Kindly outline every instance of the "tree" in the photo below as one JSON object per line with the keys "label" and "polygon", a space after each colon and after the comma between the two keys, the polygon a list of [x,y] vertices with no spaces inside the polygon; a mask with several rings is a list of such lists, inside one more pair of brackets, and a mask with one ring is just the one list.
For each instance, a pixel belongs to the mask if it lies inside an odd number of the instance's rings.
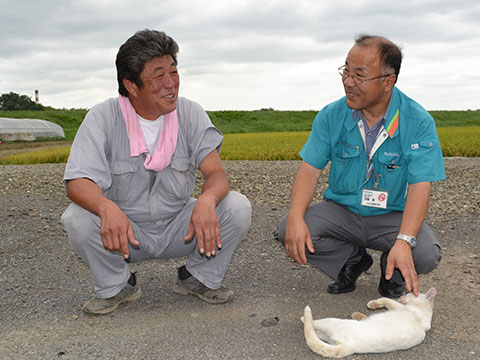
{"label": "tree", "polygon": [[27,95],[21,95],[11,92],[7,94],[2,94],[0,97],[0,110],[42,110],[45,108],[40,104],[38,104],[30,99]]}

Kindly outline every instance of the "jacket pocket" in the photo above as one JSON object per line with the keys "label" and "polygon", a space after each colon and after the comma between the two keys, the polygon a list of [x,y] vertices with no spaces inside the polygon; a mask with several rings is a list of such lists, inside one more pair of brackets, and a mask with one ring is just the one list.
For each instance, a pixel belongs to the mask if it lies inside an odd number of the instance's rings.
{"label": "jacket pocket", "polygon": [[195,172],[189,158],[176,158],[174,157],[169,165],[162,173],[162,188],[166,190],[166,195],[172,199],[176,199],[184,203],[191,195],[193,191],[195,183]]}
{"label": "jacket pocket", "polygon": [[379,153],[378,159],[379,167],[377,173],[381,174],[378,187],[382,190],[389,190],[389,204],[395,204],[402,203],[406,193],[407,164],[404,158],[399,154],[385,153]]}
{"label": "jacket pocket", "polygon": [[129,200],[129,197],[132,197],[132,190],[136,186],[135,182],[135,178],[138,167],[138,163],[129,161],[113,161],[109,164],[112,180],[112,185],[110,191],[111,196],[113,201],[124,202]]}
{"label": "jacket pocket", "polygon": [[346,143],[338,143],[336,147],[331,166],[329,184],[332,191],[338,194],[350,194],[358,192],[361,185],[362,177],[365,171],[362,167],[363,160],[360,157],[361,147],[357,145],[353,145]]}

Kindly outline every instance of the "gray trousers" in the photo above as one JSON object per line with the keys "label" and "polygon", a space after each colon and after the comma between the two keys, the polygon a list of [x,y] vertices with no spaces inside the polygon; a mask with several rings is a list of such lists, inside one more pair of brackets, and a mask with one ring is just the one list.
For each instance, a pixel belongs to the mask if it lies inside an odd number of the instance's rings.
{"label": "gray trousers", "polygon": [[[361,216],[354,213],[345,206],[326,200],[309,206],[305,214],[305,221],[310,231],[315,251],[313,255],[306,249],[307,261],[320,269],[335,280],[338,276],[339,272],[346,263],[355,263],[361,260],[365,247],[383,252],[382,257],[382,266],[386,267],[386,257],[396,241],[396,237],[399,231],[403,212],[398,211],[376,216]],[[442,258],[441,249],[432,229],[424,222],[417,236],[417,245],[412,251],[415,267],[418,274],[428,273],[436,267]],[[278,237],[281,243],[285,244],[285,232],[287,216],[283,216],[278,226]],[[399,283],[403,281],[400,272],[396,269],[392,280]]]}
{"label": "gray trousers", "polygon": [[[209,259],[199,253],[195,239],[187,244],[183,239],[187,234],[190,218],[197,199],[192,198],[168,225],[160,227],[154,223],[136,223],[131,221],[135,236],[141,246],[133,248],[129,245],[130,257],[130,262],[138,262],[150,259],[166,259],[177,258],[189,255],[186,265],[188,271],[197,279],[211,289],[219,288],[227,270],[236,247],[242,238],[246,235],[251,223],[251,206],[249,200],[243,195],[237,192],[232,191],[218,204],[216,209],[219,221],[222,244],[222,248],[216,252],[215,256]],[[96,293],[101,298],[107,298],[116,295],[126,284],[130,275],[129,266],[119,252],[114,252],[104,249],[100,234],[100,218],[94,214],[72,202],[63,214],[61,219],[69,240],[75,252],[90,265],[92,275]]]}

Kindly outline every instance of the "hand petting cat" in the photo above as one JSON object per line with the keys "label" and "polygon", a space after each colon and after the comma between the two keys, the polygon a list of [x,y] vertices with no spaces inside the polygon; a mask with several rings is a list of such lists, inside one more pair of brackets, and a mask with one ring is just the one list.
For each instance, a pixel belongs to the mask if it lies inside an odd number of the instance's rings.
{"label": "hand petting cat", "polygon": [[400,297],[397,301],[387,298],[380,298],[367,302],[368,309],[375,309],[386,308],[386,311],[378,312],[368,316],[358,312],[352,313],[352,319],[328,318],[313,320],[312,313],[309,306],[305,306],[303,319],[304,325],[304,334],[307,344],[312,351],[325,357],[339,358],[356,353],[381,353],[408,349],[419,344],[424,340],[426,333],[431,327],[434,301],[436,294],[435,288],[430,288],[426,293],[415,296],[411,293]]}

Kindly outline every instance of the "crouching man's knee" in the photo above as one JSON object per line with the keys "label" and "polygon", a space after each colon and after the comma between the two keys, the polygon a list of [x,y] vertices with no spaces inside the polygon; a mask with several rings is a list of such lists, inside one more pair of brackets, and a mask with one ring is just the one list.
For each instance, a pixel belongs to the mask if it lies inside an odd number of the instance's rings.
{"label": "crouching man's knee", "polygon": [[235,191],[230,191],[224,199],[218,204],[217,211],[219,214],[220,228],[227,226],[237,232],[244,235],[246,234],[251,224],[251,211],[252,211],[250,202],[247,197],[240,193]]}
{"label": "crouching man's knee", "polygon": [[434,244],[431,249],[431,250],[422,254],[421,258],[415,261],[415,267],[418,274],[426,274],[431,272],[437,267],[440,262],[442,258],[442,254],[440,246],[438,244]]}
{"label": "crouching man's knee", "polygon": [[72,203],[65,211],[61,217],[61,221],[72,247],[77,254],[83,258],[85,253],[85,247],[92,246],[92,242],[96,242],[100,237],[100,219],[92,213],[74,203]]}

